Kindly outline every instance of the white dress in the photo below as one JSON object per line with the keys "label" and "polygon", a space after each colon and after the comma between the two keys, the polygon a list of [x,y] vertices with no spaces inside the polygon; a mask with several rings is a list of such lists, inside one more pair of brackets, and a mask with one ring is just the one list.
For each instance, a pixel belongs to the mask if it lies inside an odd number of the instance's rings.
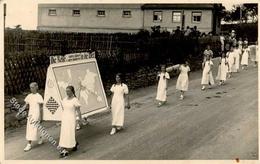
{"label": "white dress", "polygon": [[226,79],[227,74],[228,70],[228,62],[227,58],[221,58],[221,62],[218,69],[218,73],[216,79],[217,80],[221,80],[225,81]]}
{"label": "white dress", "polygon": [[26,139],[30,141],[34,141],[38,140],[39,137],[38,132],[37,126],[35,126],[37,120],[38,122],[40,118],[40,104],[43,104],[43,100],[42,96],[38,93],[32,94],[34,93],[29,93],[31,94],[27,95],[24,101],[27,103],[25,104],[29,104],[29,111],[27,121],[26,135]]}
{"label": "white dress", "polygon": [[256,45],[256,56],[255,61],[258,62],[259,55],[258,52],[258,45]]}
{"label": "white dress", "polygon": [[242,50],[243,41],[238,41],[239,49]]}
{"label": "white dress", "polygon": [[210,59],[210,61],[206,61],[203,69],[201,84],[204,85],[208,85],[210,83],[212,85],[214,85],[214,81],[212,73],[212,71],[209,72],[209,71],[211,67],[212,65],[213,67],[213,63]]}
{"label": "white dress", "polygon": [[228,63],[229,67],[228,72],[236,72],[234,63],[235,59],[235,55],[234,51],[232,52],[227,52],[226,57],[227,55]]}
{"label": "white dress", "polygon": [[240,57],[242,53],[241,49],[238,48],[234,50],[235,52],[235,69],[238,70],[240,66]]}
{"label": "white dress", "polygon": [[110,90],[113,94],[112,103],[111,101],[112,121],[112,126],[123,126],[124,122],[124,117],[125,103],[124,96],[126,93],[127,95],[129,91],[127,85],[123,83],[119,85],[113,84]]}
{"label": "white dress", "polygon": [[190,72],[190,67],[188,66],[181,65],[179,69],[181,71],[179,75],[177,80],[176,87],[177,90],[186,91],[188,90],[188,82],[189,84],[188,75],[189,70]]}
{"label": "white dress", "polygon": [[78,99],[75,97],[71,99],[67,99],[69,98],[67,97],[63,99],[62,103],[63,109],[62,113],[61,128],[59,144],[60,147],[68,148],[72,148],[75,147],[76,143],[75,135],[76,125],[76,107],[80,107],[81,106]]}
{"label": "white dress", "polygon": [[157,89],[157,93],[156,100],[165,102],[167,97],[167,89],[166,91],[167,80],[171,79],[170,78],[169,74],[166,71],[165,73],[161,72],[158,76],[160,78],[159,81]]}
{"label": "white dress", "polygon": [[244,50],[243,48],[243,52],[241,61],[241,65],[248,65],[249,51],[250,51],[249,48],[245,48]]}

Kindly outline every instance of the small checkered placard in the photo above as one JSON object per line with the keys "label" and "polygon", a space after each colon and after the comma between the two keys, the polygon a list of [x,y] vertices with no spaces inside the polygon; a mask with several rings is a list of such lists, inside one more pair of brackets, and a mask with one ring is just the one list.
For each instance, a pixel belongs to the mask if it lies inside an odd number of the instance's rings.
{"label": "small checkered placard", "polygon": [[57,110],[59,106],[59,105],[55,100],[53,97],[50,97],[46,104],[46,106],[51,113],[54,114]]}

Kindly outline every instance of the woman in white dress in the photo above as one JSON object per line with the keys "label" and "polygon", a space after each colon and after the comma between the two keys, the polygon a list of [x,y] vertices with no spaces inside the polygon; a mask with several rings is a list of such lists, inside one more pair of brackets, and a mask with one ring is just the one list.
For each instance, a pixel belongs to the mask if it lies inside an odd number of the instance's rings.
{"label": "woman in white dress", "polygon": [[76,111],[82,122],[81,112],[80,111],[80,106],[81,106],[78,99],[77,99],[75,95],[75,91],[73,86],[68,86],[66,89],[66,91],[67,97],[64,98],[62,102],[63,109],[62,113],[61,126],[60,138],[59,143],[59,148],[60,146],[63,150],[60,155],[60,157],[65,157],[69,155],[69,149],[72,149],[72,151],[76,151],[79,144],[76,141],[75,133],[76,129]]}
{"label": "woman in white dress", "polygon": [[210,44],[209,46],[208,44],[204,52],[203,53],[204,57],[203,62],[205,62],[208,55],[210,58],[211,61],[213,57],[213,52],[210,48]]}
{"label": "woman in white dress", "polygon": [[209,86],[210,89],[213,84],[214,86],[214,81],[212,73],[213,62],[210,60],[210,56],[207,56],[206,59],[206,61],[202,63],[203,70],[202,74],[202,78],[201,82],[202,88],[200,89],[205,90],[206,86],[206,85],[210,85]]}
{"label": "woman in white dress", "polygon": [[225,83],[228,70],[228,60],[224,52],[222,52],[222,56],[219,64],[218,73],[216,79],[217,80],[219,80],[219,85],[223,85]]}
{"label": "woman in white dress", "polygon": [[237,72],[239,72],[240,64],[240,57],[242,54],[242,49],[239,48],[239,44],[238,43],[234,51],[235,53],[235,68]]}
{"label": "woman in white dress", "polygon": [[188,90],[189,78],[188,79],[189,75],[190,69],[188,62],[186,60],[185,64],[180,65],[179,69],[180,73],[178,77],[176,85],[176,89],[181,91],[180,99],[182,100],[184,97],[184,92]]}
{"label": "woman in white dress", "polygon": [[231,78],[232,74],[232,72],[236,72],[235,67],[235,60],[236,62],[235,58],[235,54],[233,44],[232,46],[231,44],[230,49],[227,53],[226,56],[228,60],[228,67],[229,65],[228,70],[228,78]]}
{"label": "woman in white dress", "polygon": [[243,40],[242,42],[242,37],[240,37],[238,43],[238,47],[242,52]]}
{"label": "woman in white dress", "polygon": [[37,141],[38,139],[38,144],[42,144],[43,143],[41,135],[38,134],[38,129],[36,125],[37,122],[42,120],[42,114],[43,100],[42,96],[38,93],[38,85],[36,82],[32,82],[30,85],[31,94],[27,95],[24,101],[26,102],[25,106],[22,108],[25,109],[29,104],[29,111],[27,121],[26,134],[26,138],[28,142],[28,143],[24,149],[25,152],[31,150],[32,146],[32,141]]}
{"label": "woman in white dress", "polygon": [[119,72],[116,76],[116,84],[113,84],[110,90],[113,94],[111,105],[112,119],[112,129],[110,133],[110,135],[114,135],[117,132],[121,130],[124,124],[124,117],[125,103],[125,99],[127,100],[126,104],[126,108],[130,109],[129,95],[128,94],[129,92],[128,87],[126,84],[122,83],[122,78],[120,73]]}
{"label": "woman in white dress", "polygon": [[255,66],[259,65],[258,64],[258,60],[259,56],[258,51],[258,42],[256,40],[256,48],[255,46],[256,50],[255,61]]}
{"label": "woman in white dress", "polygon": [[242,69],[246,69],[248,65],[248,59],[250,55],[250,49],[249,49],[247,44],[245,44],[243,50],[242,58],[241,61]]}
{"label": "woman in white dress", "polygon": [[167,71],[166,73],[166,66],[164,65],[161,66],[161,72],[157,75],[158,81],[159,79],[157,90],[157,94],[156,99],[158,102],[158,107],[159,107],[166,103],[167,95],[167,91],[168,81],[170,78],[169,74],[168,73]]}

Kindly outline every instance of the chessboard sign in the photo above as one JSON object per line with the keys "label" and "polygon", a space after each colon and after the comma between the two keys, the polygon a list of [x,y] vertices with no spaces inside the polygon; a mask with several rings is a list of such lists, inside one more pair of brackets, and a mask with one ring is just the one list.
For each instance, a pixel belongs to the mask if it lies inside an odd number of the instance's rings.
{"label": "chessboard sign", "polygon": [[52,64],[48,67],[44,97],[43,120],[49,120],[60,121],[63,108],[61,101],[66,97],[66,87],[70,85],[74,86],[76,96],[79,100],[81,104],[81,111],[83,118],[105,110],[108,108],[108,105],[100,75],[96,59],[94,57],[90,59],[77,60],[73,61],[61,62]]}

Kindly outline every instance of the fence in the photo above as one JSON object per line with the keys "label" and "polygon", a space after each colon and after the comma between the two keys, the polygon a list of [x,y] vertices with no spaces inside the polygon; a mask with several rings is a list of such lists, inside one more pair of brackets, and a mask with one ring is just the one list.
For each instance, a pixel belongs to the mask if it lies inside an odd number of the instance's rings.
{"label": "fence", "polygon": [[[214,52],[218,52],[219,46],[218,39],[211,38],[209,39],[205,38],[201,39],[195,38],[176,38],[171,35],[160,37],[153,37],[148,33],[140,34],[98,34],[76,33],[66,33],[54,32],[56,33],[34,31],[14,30],[5,30],[5,94],[14,94],[23,92],[28,88],[28,84],[32,81],[37,81],[40,87],[44,89],[47,68],[49,64],[49,56],[54,55],[63,55],[69,53],[81,52],[95,50],[104,87],[108,90],[111,85],[114,81],[114,75],[119,70],[126,75],[126,79],[132,89],[135,88],[153,84],[154,82],[153,78],[156,71],[158,64],[165,63],[180,63],[185,59],[189,60],[194,68],[196,68],[195,61],[199,61],[206,44],[211,44]],[[146,83],[145,79],[152,79]],[[151,75],[148,78],[145,74]],[[138,78],[141,78],[138,83]]]}

